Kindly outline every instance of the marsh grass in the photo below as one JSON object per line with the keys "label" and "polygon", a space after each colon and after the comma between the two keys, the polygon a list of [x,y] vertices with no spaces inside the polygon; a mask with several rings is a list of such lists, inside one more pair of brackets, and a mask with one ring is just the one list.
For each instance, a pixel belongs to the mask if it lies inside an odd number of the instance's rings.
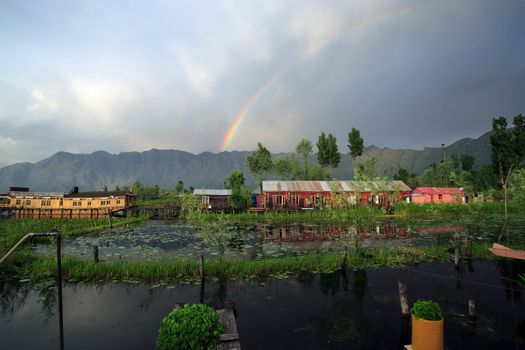
{"label": "marsh grass", "polygon": [[[64,257],[62,269],[65,279],[71,281],[128,281],[163,282],[167,283],[172,281],[183,282],[194,282],[199,280],[199,265],[197,261],[186,259],[175,259],[165,262],[152,260],[143,262],[124,261],[95,263],[91,261],[85,261],[71,257]],[[292,255],[280,257],[264,258],[257,260],[209,260],[205,262],[206,277],[213,280],[222,279],[264,279],[274,277],[280,278],[290,276],[302,271],[317,272],[329,272],[341,269],[341,254],[334,252],[326,252],[316,251],[300,255]],[[376,248],[363,248],[358,251],[352,250],[348,251],[347,265],[349,269],[377,268],[383,266],[400,267],[434,261],[452,261],[451,246],[408,247]],[[44,279],[54,276],[56,269],[56,259],[52,256],[46,257],[31,257],[19,266],[19,276],[25,276],[35,279]],[[489,259],[494,257],[488,249],[490,244],[473,244],[473,254],[472,259]]]}

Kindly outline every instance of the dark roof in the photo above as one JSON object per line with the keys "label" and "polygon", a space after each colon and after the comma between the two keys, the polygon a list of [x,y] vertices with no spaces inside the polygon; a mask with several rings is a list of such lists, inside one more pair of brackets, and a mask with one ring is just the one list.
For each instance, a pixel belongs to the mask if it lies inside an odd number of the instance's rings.
{"label": "dark roof", "polygon": [[92,192],[86,192],[68,193],[63,196],[66,198],[86,198],[107,197],[127,196],[134,196],[134,194],[128,192],[122,191],[112,191],[108,192],[100,191],[94,191]]}

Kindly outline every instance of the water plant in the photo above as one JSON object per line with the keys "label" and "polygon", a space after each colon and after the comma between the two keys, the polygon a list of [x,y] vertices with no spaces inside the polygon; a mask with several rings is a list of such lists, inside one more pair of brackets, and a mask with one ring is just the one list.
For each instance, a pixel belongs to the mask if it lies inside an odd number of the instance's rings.
{"label": "water plant", "polygon": [[443,315],[440,306],[436,302],[429,300],[417,300],[411,309],[411,313],[417,318],[426,320],[431,321],[437,321],[443,319]]}
{"label": "water plant", "polygon": [[188,304],[183,307],[174,309],[162,320],[158,336],[156,341],[157,347],[161,350],[207,350],[216,347],[219,343],[220,334],[222,333],[223,327],[217,314],[213,308],[203,304]]}

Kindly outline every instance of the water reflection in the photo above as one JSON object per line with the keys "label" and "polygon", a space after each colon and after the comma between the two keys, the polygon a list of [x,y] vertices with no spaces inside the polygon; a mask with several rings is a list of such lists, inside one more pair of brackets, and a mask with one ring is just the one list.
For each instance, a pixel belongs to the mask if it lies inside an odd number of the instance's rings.
{"label": "water reflection", "polygon": [[[210,224],[204,233],[191,226],[175,222],[152,221],[106,231],[99,234],[86,235],[64,240],[64,253],[86,259],[93,259],[93,246],[98,246],[100,259],[108,261],[124,259],[129,260],[166,260],[175,257],[187,257],[197,259],[202,253],[208,258],[218,257],[232,259],[256,259],[267,255],[276,256],[291,252],[298,253],[309,250],[339,250],[343,245],[356,248],[404,245],[432,245],[449,244],[458,233],[464,235],[463,240],[473,242],[492,242],[503,239],[505,243],[521,242],[525,241],[525,232],[522,228],[525,224],[525,217],[517,216],[505,224],[501,219],[491,217],[473,218],[454,218],[406,221],[402,220],[358,221],[346,224],[312,223],[269,223],[247,224],[226,221],[220,225]],[[51,246],[39,245],[36,250],[44,254],[51,254]]]}
{"label": "water reflection", "polygon": [[[401,317],[396,280],[405,279],[410,301],[422,298],[436,300],[442,306],[445,316],[446,343],[448,348],[502,349],[507,348],[524,349],[525,302],[521,296],[523,287],[513,281],[518,275],[525,272],[525,263],[512,260],[472,261],[473,272],[462,268],[461,285],[457,289],[454,263],[434,263],[403,269],[385,268],[347,272],[347,290],[342,272],[319,274],[301,272],[296,277],[283,280],[270,280],[255,282],[219,280],[207,282],[203,302],[220,308],[230,299],[234,300],[238,313],[238,327],[244,349],[331,349],[358,348],[399,349],[399,344],[406,342],[408,329]],[[72,349],[85,348],[110,349],[153,349],[160,321],[178,302],[191,303],[199,301],[200,285],[175,284],[159,288],[150,285],[138,284],[109,283],[100,285],[72,284],[64,286],[65,333],[66,346]],[[0,334],[3,348],[57,348],[58,338],[56,330],[57,315],[48,310],[56,310],[56,300],[49,285],[15,281],[1,281],[0,286]],[[468,299],[475,299],[478,309],[478,314],[475,322],[468,317]],[[31,337],[26,336],[31,328]]]}

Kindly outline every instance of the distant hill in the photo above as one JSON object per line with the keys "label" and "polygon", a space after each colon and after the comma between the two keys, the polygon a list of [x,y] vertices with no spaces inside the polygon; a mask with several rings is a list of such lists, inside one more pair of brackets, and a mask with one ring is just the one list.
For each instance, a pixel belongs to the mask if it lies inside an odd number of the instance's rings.
{"label": "distant hill", "polygon": [[[36,191],[67,191],[73,186],[79,186],[82,191],[103,189],[104,185],[111,189],[118,185],[130,184],[136,181],[146,184],[156,184],[165,188],[172,188],[178,180],[182,180],[186,186],[217,188],[222,188],[224,180],[233,169],[240,169],[244,171],[248,184],[255,185],[255,180],[249,176],[244,164],[245,156],[250,152],[229,152],[213,153],[207,152],[196,154],[175,150],[163,150],[153,149],[145,152],[125,152],[115,155],[100,150],[91,154],[75,154],[64,152],[58,152],[50,157],[35,163],[19,163],[0,168],[0,192],[7,191],[10,186],[26,186]],[[357,161],[362,161],[374,156],[380,159],[381,172],[388,175],[397,172],[398,165],[419,174],[431,164],[440,162],[442,155],[441,147],[420,150],[380,148],[371,145]],[[448,158],[453,153],[461,154],[468,153],[476,157],[476,167],[490,162],[490,132],[477,139],[464,138],[445,148]],[[349,179],[353,177],[353,162],[349,154],[344,154],[339,167],[331,172],[335,179]]]}

